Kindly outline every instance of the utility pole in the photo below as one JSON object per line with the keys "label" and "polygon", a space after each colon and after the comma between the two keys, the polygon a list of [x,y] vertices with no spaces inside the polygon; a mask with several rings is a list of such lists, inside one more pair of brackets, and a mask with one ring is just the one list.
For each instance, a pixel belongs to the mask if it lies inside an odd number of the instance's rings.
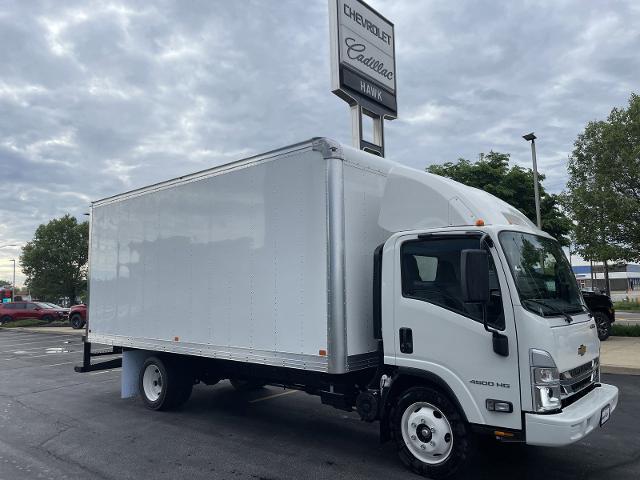
{"label": "utility pole", "polygon": [[13,274],[12,293],[11,298],[12,304],[14,301],[15,291],[16,287],[15,280],[16,260],[15,259],[11,259],[11,260],[13,263]]}
{"label": "utility pole", "polygon": [[538,228],[541,229],[540,199],[539,196],[539,187],[537,165],[536,153],[535,146],[535,141],[536,137],[533,132],[523,136],[526,141],[531,141],[532,159],[533,164],[534,184],[534,189],[535,203],[537,223]]}

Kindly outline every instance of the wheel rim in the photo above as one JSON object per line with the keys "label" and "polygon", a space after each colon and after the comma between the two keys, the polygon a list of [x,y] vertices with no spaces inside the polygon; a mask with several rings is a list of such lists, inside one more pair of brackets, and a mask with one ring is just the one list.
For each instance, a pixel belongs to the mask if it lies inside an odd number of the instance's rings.
{"label": "wheel rim", "polygon": [[608,330],[607,326],[607,322],[604,320],[599,316],[596,320],[597,327],[599,335],[600,336],[606,336]]}
{"label": "wheel rim", "polygon": [[453,433],[449,422],[441,410],[426,402],[416,402],[408,407],[403,414],[401,421],[402,436],[405,444],[412,454],[422,462],[433,465],[445,462],[451,453],[453,444]]}
{"label": "wheel rim", "polygon": [[154,402],[158,400],[162,392],[163,384],[162,375],[157,365],[151,364],[146,367],[143,376],[143,387],[145,396],[149,401]]}

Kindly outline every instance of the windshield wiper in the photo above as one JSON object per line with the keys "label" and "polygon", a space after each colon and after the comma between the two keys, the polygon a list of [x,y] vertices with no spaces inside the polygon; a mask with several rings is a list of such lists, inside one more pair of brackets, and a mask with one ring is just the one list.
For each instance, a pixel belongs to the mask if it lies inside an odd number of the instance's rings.
{"label": "windshield wiper", "polygon": [[558,314],[563,316],[568,323],[572,323],[573,319],[570,314],[566,311],[537,299],[525,299],[524,302],[531,302],[540,305],[549,309],[554,313]]}

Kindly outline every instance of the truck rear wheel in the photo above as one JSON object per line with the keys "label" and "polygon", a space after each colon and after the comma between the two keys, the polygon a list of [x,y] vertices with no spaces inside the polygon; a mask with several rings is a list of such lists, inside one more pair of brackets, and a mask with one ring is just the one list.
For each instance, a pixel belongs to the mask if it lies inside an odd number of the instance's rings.
{"label": "truck rear wheel", "polygon": [[423,476],[436,479],[443,478],[455,472],[469,457],[471,449],[471,433],[454,404],[440,391],[427,387],[415,387],[408,390],[400,396],[391,415],[391,429],[401,460],[414,472]]}
{"label": "truck rear wheel", "polygon": [[185,374],[178,361],[168,361],[155,356],[147,359],[144,363],[139,376],[139,391],[147,408],[154,410],[166,410],[178,407],[187,401],[191,395],[193,384],[193,377],[189,374]]}
{"label": "truck rear wheel", "polygon": [[608,339],[610,335],[611,331],[611,322],[609,318],[605,313],[597,311],[593,313],[597,329],[599,340],[603,341]]}

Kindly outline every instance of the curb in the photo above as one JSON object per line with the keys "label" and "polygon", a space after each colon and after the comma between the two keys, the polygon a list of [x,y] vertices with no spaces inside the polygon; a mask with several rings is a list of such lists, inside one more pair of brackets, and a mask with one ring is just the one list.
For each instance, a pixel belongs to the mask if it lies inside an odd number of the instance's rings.
{"label": "curb", "polygon": [[610,374],[634,375],[640,376],[640,368],[619,366],[609,365],[601,365],[601,373]]}
{"label": "curb", "polygon": [[[8,328],[0,328],[0,330],[11,331],[18,331],[32,333],[42,333],[66,335],[83,335],[85,332],[85,328],[71,331],[56,331],[56,329],[61,328],[70,328],[68,327],[12,327]],[[43,329],[47,329],[47,331],[43,331]]]}

